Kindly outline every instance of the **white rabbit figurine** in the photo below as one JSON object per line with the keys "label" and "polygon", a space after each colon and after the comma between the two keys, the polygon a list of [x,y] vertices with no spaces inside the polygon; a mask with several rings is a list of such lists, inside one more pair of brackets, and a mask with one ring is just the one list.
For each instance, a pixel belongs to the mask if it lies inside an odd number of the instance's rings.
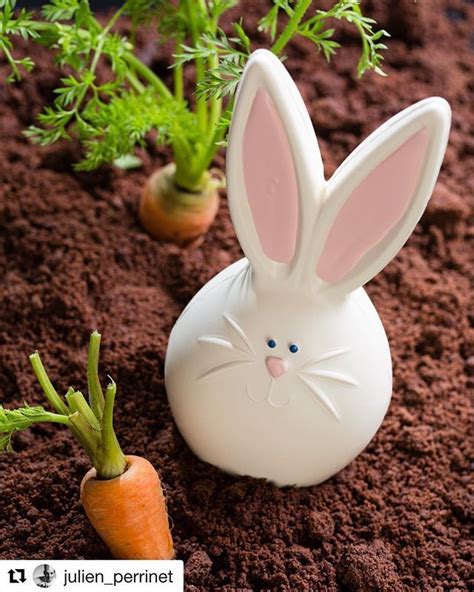
{"label": "white rabbit figurine", "polygon": [[200,290],[177,321],[170,336],[165,371],[169,402],[180,433],[198,457],[229,472],[271,480],[278,485],[306,486],[320,483],[338,472],[363,450],[379,428],[389,404],[392,387],[391,355],[382,323],[363,286],[393,258],[411,234],[430,198],[444,155],[450,127],[450,107],[443,98],[427,98],[406,109],[376,130],[345,161],[326,183],[317,141],[301,96],[283,64],[267,50],[258,50],[250,58],[239,86],[230,133],[227,160],[228,200],[234,227],[246,257],[222,271]]}

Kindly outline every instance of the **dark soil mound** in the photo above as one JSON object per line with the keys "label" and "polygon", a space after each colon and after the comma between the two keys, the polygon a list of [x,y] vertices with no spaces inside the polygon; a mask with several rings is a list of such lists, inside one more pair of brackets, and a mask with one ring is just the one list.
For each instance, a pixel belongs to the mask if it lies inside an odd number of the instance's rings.
{"label": "dark soil mound", "polygon": [[[46,54],[36,50],[39,67],[18,86],[0,85],[0,398],[5,406],[42,400],[26,356],[37,347],[61,390],[71,383],[84,390],[87,338],[94,327],[102,330],[104,345],[102,374],[110,373],[119,384],[117,422],[119,438],[128,453],[145,455],[157,467],[166,486],[178,556],[185,561],[188,590],[468,590],[471,559],[468,532],[472,504],[469,497],[469,390],[474,376],[473,310],[468,301],[473,268],[469,216],[473,185],[472,84],[474,4],[463,0],[372,1],[371,13],[393,34],[386,60],[387,79],[370,74],[360,81],[354,77],[358,40],[348,32],[347,45],[329,68],[307,43],[294,44],[287,65],[299,84],[316,126],[329,176],[340,161],[378,124],[415,100],[434,94],[445,96],[454,108],[453,129],[445,163],[432,201],[417,230],[397,259],[367,287],[388,332],[394,361],[394,397],[387,416],[374,442],[348,467],[321,487],[280,490],[264,482],[230,477],[196,460],[179,436],[169,413],[163,382],[163,363],[169,330],[185,304],[209,278],[240,256],[224,200],[216,223],[200,248],[186,251],[150,240],[137,225],[137,199],[145,177],[166,158],[151,146],[142,170],[126,173],[106,168],[91,174],[75,174],[70,166],[78,151],[73,146],[32,147],[20,134],[50,95],[58,75]],[[14,438],[17,454],[0,456],[0,558],[108,558],[109,554],[87,522],[78,501],[79,483],[89,463],[69,434],[59,428],[39,427]],[[247,0],[241,10],[251,24],[261,9],[259,0]],[[157,67],[164,68],[166,56],[155,56]],[[0,80],[4,80],[5,64],[0,63]]]}

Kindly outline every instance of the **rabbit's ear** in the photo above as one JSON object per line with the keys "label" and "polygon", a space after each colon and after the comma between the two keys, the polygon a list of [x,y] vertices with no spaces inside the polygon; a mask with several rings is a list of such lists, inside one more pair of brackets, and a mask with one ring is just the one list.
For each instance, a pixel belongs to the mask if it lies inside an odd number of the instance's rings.
{"label": "rabbit's ear", "polygon": [[296,86],[280,60],[267,50],[257,50],[250,58],[240,82],[229,137],[227,156],[227,174],[229,207],[236,232],[243,250],[255,268],[267,272],[282,271],[299,259],[299,253],[304,251],[302,244],[304,236],[308,237],[318,195],[324,184],[323,168],[317,142],[309,116]]}
{"label": "rabbit's ear", "polygon": [[382,269],[397,253],[409,237],[424,211],[436,181],[445,151],[449,133],[451,113],[448,103],[443,99],[434,97],[416,103],[387,122],[365,140],[339,168],[328,183],[328,194],[315,228],[316,274],[320,279],[344,292],[348,292],[364,284]]}

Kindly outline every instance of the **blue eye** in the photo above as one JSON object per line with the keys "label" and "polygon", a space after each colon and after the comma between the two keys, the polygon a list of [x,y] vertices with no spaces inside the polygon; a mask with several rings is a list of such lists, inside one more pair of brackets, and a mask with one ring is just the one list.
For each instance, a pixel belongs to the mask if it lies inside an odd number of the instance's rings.
{"label": "blue eye", "polygon": [[268,347],[273,349],[273,348],[277,347],[275,346],[277,345],[275,340],[271,339],[267,341],[267,343]]}
{"label": "blue eye", "polygon": [[290,344],[289,349],[290,352],[293,353],[297,353],[299,348],[298,347],[296,344]]}

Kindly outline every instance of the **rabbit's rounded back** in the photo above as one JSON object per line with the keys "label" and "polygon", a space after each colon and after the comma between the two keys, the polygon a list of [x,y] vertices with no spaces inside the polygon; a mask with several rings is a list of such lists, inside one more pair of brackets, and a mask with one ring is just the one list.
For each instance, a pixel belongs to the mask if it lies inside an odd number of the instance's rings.
{"label": "rabbit's rounded back", "polygon": [[302,99],[285,68],[273,54],[260,49],[251,57],[240,83],[230,132],[227,162],[228,196],[232,219],[246,258],[221,272],[194,297],[171,333],[166,363],[166,382],[170,404],[181,433],[199,457],[232,472],[267,478],[281,485],[318,483],[341,469],[365,447],[380,426],[391,396],[391,363],[387,339],[377,314],[362,286],[391,260],[407,239],[422,214],[433,189],[446,146],[450,121],[449,105],[441,98],[424,99],[394,117],[365,140],[326,183],[316,137]]}

